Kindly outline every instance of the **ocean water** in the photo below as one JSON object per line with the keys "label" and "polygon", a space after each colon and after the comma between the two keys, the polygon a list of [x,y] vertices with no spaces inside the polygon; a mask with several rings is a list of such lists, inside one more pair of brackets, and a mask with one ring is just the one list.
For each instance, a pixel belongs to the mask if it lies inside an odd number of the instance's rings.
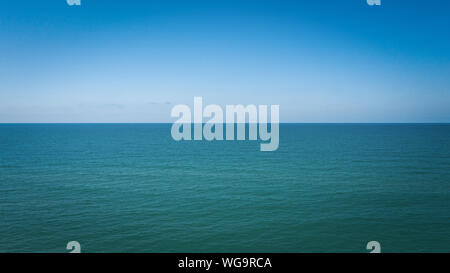
{"label": "ocean water", "polygon": [[280,148],[274,152],[259,152],[260,141],[174,141],[170,134],[171,124],[2,124],[0,128],[0,252],[66,252],[67,241],[79,241],[82,252],[367,252],[366,243],[373,240],[380,242],[382,252],[450,252],[450,124],[280,124]]}

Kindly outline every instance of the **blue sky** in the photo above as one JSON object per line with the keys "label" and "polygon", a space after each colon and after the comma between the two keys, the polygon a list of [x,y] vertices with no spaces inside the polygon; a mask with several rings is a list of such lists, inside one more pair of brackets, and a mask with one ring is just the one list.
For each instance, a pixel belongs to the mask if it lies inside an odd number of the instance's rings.
{"label": "blue sky", "polygon": [[280,104],[280,122],[450,122],[450,0],[404,1],[382,0],[382,6],[368,6],[365,0],[251,1],[193,1],[81,0],[81,6],[68,6],[65,0],[24,1],[20,0],[0,0],[0,122],[171,122],[170,109],[176,104],[193,104],[193,96],[202,96],[205,104]]}

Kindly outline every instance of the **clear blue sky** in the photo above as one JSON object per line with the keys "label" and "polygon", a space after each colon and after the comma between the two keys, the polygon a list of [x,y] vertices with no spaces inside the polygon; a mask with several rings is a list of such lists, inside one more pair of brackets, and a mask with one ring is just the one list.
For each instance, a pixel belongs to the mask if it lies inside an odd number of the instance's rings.
{"label": "clear blue sky", "polygon": [[365,0],[251,1],[193,1],[81,0],[81,6],[68,6],[65,0],[0,0],[0,122],[171,122],[170,109],[175,103],[192,104],[194,96],[203,96],[204,104],[280,104],[280,122],[450,122],[450,0],[416,1],[382,0],[382,6],[368,6]]}

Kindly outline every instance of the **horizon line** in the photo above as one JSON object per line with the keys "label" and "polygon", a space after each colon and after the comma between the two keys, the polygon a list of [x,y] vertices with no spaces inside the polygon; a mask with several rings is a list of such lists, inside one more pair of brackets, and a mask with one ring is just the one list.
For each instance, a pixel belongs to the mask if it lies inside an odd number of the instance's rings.
{"label": "horizon line", "polygon": [[[63,124],[121,124],[173,124],[176,122],[0,122],[0,125],[5,125],[24,124],[22,125],[31,124],[56,124],[54,125]],[[278,122],[278,124],[450,124],[450,122]],[[252,123],[247,122],[243,123],[231,123],[234,124],[260,124],[258,123]],[[185,124],[199,124],[197,123],[191,122]],[[229,124],[224,122],[221,124]],[[205,122],[201,124],[207,124]],[[271,122],[267,122],[268,125]]]}

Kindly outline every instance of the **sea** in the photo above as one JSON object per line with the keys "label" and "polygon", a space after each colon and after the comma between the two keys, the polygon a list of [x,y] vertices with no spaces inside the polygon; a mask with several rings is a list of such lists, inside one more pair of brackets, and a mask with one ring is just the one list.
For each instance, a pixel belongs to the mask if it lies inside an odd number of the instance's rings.
{"label": "sea", "polygon": [[371,241],[378,241],[382,252],[450,252],[450,124],[293,124],[281,123],[279,129],[279,149],[272,152],[260,152],[261,140],[227,141],[175,141],[171,136],[171,124],[0,124],[0,252],[70,252],[66,248],[68,241],[80,242],[81,252],[350,252],[367,253],[366,244]]}

